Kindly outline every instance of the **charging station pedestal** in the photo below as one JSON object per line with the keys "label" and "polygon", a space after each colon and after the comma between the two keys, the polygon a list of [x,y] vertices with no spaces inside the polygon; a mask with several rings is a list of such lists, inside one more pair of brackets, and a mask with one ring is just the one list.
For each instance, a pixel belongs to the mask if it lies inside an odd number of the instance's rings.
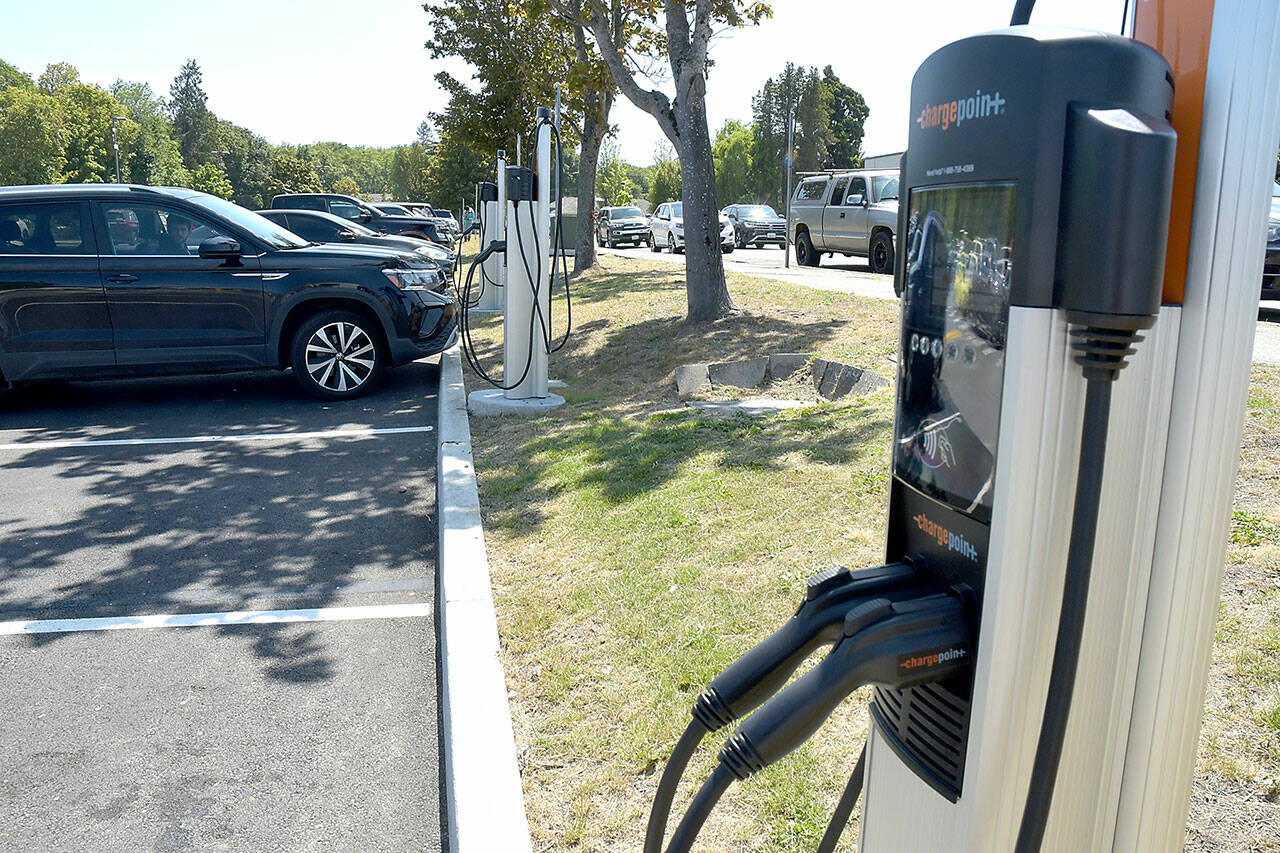
{"label": "charging station pedestal", "polygon": [[500,169],[497,207],[505,215],[492,217],[505,231],[506,249],[500,262],[500,292],[504,308],[503,381],[512,387],[474,391],[468,397],[471,412],[480,415],[519,413],[536,414],[564,404],[564,397],[548,392],[548,355],[552,338],[550,290],[555,249],[551,242],[552,130],[549,111],[540,107],[534,155],[535,170],[519,167]]}
{"label": "charging station pedestal", "polygon": [[[500,256],[494,255],[485,260],[481,265],[483,288],[481,296],[476,305],[469,310],[483,312],[503,311],[504,306],[504,294],[505,290],[502,280],[505,270]],[[483,226],[480,243],[481,247],[504,239],[505,216],[500,213],[504,205],[496,201],[482,201]]]}

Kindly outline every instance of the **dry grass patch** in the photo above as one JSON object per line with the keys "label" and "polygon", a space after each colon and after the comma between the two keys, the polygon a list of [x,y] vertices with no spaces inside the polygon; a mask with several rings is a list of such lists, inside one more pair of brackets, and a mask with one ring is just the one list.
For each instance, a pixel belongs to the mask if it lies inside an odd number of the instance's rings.
{"label": "dry grass patch", "polygon": [[[897,304],[730,274],[730,290],[743,313],[699,329],[685,326],[683,270],[638,259],[604,256],[600,267],[575,281],[574,336],[551,360],[551,376],[567,382],[565,406],[540,420],[473,418],[474,447],[527,806],[536,850],[638,851],[658,771],[686,722],[693,699],[714,674],[791,614],[804,577],[829,565],[869,566],[882,556],[893,398],[891,388],[854,400],[810,405],[766,420],[722,419],[689,410],[676,397],[672,371],[680,364],[744,359],[775,352],[806,352],[895,376]],[[1264,779],[1276,777],[1276,656],[1265,637],[1280,638],[1275,609],[1280,516],[1274,502],[1280,471],[1267,442],[1280,433],[1280,372],[1255,373],[1223,617],[1210,690],[1189,841],[1256,843],[1238,849],[1269,849],[1251,822],[1273,795]],[[867,695],[846,703],[810,744],[726,796],[702,834],[699,850],[786,851],[815,848],[865,735]],[[501,322],[492,317],[476,331],[483,361],[498,370]],[[709,737],[686,778],[697,781],[708,773],[722,737]],[[693,792],[686,781],[675,803],[680,812]],[[843,849],[854,848],[856,814]],[[778,387],[771,392],[783,396],[802,389]],[[1242,815],[1234,829],[1223,812]]]}

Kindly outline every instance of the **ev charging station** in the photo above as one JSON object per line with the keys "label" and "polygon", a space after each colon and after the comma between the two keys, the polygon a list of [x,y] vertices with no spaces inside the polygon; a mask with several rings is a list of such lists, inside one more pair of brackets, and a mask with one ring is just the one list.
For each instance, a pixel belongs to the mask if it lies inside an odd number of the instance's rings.
{"label": "ev charging station", "polygon": [[[460,298],[463,351],[475,372],[495,387],[471,392],[467,401],[473,414],[538,413],[563,404],[564,398],[548,391],[548,358],[568,340],[569,328],[555,344],[556,333],[552,326],[551,293],[556,280],[557,261],[564,261],[552,239],[552,208],[559,200],[552,198],[553,136],[558,150],[558,128],[549,108],[538,108],[534,130],[533,169],[506,164],[505,152],[498,151],[496,183],[480,185],[482,250],[469,268]],[[491,377],[482,369],[471,342],[469,316],[472,311],[493,310],[501,306],[504,318],[503,372],[501,381]],[[480,274],[479,290],[473,292],[477,270]],[[564,274],[566,301],[569,297],[567,278]]]}
{"label": "ev charging station", "polygon": [[[956,41],[929,56],[912,82],[910,143],[902,166],[897,277],[904,303],[884,566],[817,574],[792,618],[712,681],[697,703],[657,787],[644,850],[687,851],[724,791],[803,744],[854,688],[874,685],[871,734],[819,851],[832,851],[860,794],[865,793],[859,851],[1155,851],[1181,848],[1251,356],[1267,192],[1280,123],[1280,10],[1273,0],[1147,0],[1131,20],[1135,38],[1021,25]],[[677,783],[702,737],[745,716],[669,840],[662,846]],[[826,646],[832,651],[805,675],[786,683],[807,656]]]}

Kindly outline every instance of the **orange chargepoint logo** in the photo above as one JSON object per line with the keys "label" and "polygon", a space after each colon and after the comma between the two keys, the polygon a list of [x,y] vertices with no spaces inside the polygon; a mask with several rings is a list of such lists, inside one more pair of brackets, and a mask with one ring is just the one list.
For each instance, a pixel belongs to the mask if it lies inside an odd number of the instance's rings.
{"label": "orange chargepoint logo", "polygon": [[939,546],[946,548],[976,562],[978,558],[977,548],[961,534],[954,532],[932,520],[925,513],[921,512],[911,518],[920,531],[937,542]]}
{"label": "orange chargepoint logo", "polygon": [[960,647],[952,647],[921,654],[903,656],[899,658],[898,666],[900,671],[911,671],[935,667],[941,664],[964,659],[967,655],[967,649]]}
{"label": "orange chargepoint logo", "polygon": [[973,96],[953,100],[939,104],[926,104],[916,120],[917,125],[922,129],[938,127],[945,131],[968,120],[979,119],[1003,114],[1006,102],[998,91],[994,93],[985,93],[979,88]]}

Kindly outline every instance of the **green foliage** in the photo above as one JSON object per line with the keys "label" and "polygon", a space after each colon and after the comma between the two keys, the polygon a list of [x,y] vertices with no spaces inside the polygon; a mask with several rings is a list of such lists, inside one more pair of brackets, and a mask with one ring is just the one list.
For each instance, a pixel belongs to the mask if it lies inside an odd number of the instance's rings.
{"label": "green foliage", "polygon": [[398,196],[407,200],[427,201],[448,209],[455,209],[460,199],[472,199],[477,182],[492,179],[492,161],[454,130],[446,130],[430,155],[427,169],[423,179],[422,194],[418,196]]}
{"label": "green foliage", "polygon": [[0,90],[0,184],[43,184],[59,182],[64,168],[67,132],[62,105],[54,98],[44,94],[33,87],[12,85]]}
{"label": "green foliage", "polygon": [[628,174],[627,165],[622,161],[617,146],[607,144],[601,152],[596,184],[596,194],[603,199],[603,204],[607,206],[631,205],[636,196],[637,187]]}
{"label": "green foliage", "polygon": [[416,142],[409,145],[397,147],[394,152],[391,167],[391,186],[393,194],[397,199],[410,200],[421,200],[427,195],[426,184],[428,173],[429,158],[426,147],[420,143]]}
{"label": "green foliage", "polygon": [[863,165],[862,143],[865,122],[869,114],[869,109],[860,93],[845,84],[834,74],[832,66],[828,65],[823,69],[822,84],[829,96],[831,141],[829,145],[829,156],[825,166],[831,168],[851,168]]}
{"label": "green foliage", "polygon": [[0,59],[0,91],[11,87],[26,88],[34,88],[35,84],[30,75]]}
{"label": "green foliage", "polygon": [[45,70],[38,79],[37,84],[42,91],[47,94],[55,94],[64,87],[80,83],[79,71],[69,63],[59,62],[47,65]]}
{"label": "green foliage", "polygon": [[655,160],[650,174],[649,201],[652,207],[670,201],[680,200],[682,196],[682,179],[679,162],[670,149],[660,148],[655,154]]}
{"label": "green foliage", "polygon": [[300,193],[323,192],[323,187],[318,174],[310,162],[286,149],[276,151],[270,163],[266,195],[271,196],[282,193]]}
{"label": "green foliage", "polygon": [[225,120],[217,120],[214,136],[215,151],[224,152],[216,155],[232,186],[231,200],[250,209],[265,207],[270,201],[270,172],[273,150],[269,143],[262,137],[247,129]]}
{"label": "green foliage", "polygon": [[[57,88],[56,97],[64,105],[67,130],[66,161],[63,180],[69,183],[94,183],[114,181],[114,157],[111,145],[112,133],[112,117],[125,115],[125,107],[107,92],[97,86],[81,83],[64,83]],[[116,132],[122,155],[135,145],[140,128],[134,121],[128,120],[117,123]]]}
{"label": "green foliage", "polygon": [[224,171],[218,166],[210,161],[198,166],[191,176],[191,188],[226,199],[230,199],[233,193],[233,188]]}
{"label": "green foliage", "polygon": [[360,196],[360,187],[352,178],[341,178],[332,183],[332,192],[353,196]]}
{"label": "green foliage", "polygon": [[132,183],[157,186],[187,186],[192,178],[182,162],[177,143],[172,137],[172,127],[166,115],[164,103],[146,83],[118,80],[110,86],[110,94],[125,108],[123,113],[139,130],[131,142],[125,141],[120,144],[122,180]]}
{"label": "green foliage", "polygon": [[171,86],[169,108],[173,123],[174,132],[185,165],[191,169],[206,161],[214,147],[216,120],[207,107],[207,97],[202,87],[202,74],[194,58],[183,65]]}
{"label": "green foliage", "polygon": [[833,141],[831,126],[831,96],[815,68],[805,68],[788,62],[781,74],[768,80],[752,100],[753,115],[755,185],[757,199],[770,204],[779,201],[785,194],[784,158],[786,154],[787,130],[789,115],[793,123],[792,149],[794,171],[815,170],[825,167],[829,158],[829,148]]}
{"label": "green foliage", "polygon": [[751,129],[737,120],[728,120],[717,133],[713,145],[713,157],[715,165],[716,195],[722,206],[753,200],[753,163],[754,141]]}

